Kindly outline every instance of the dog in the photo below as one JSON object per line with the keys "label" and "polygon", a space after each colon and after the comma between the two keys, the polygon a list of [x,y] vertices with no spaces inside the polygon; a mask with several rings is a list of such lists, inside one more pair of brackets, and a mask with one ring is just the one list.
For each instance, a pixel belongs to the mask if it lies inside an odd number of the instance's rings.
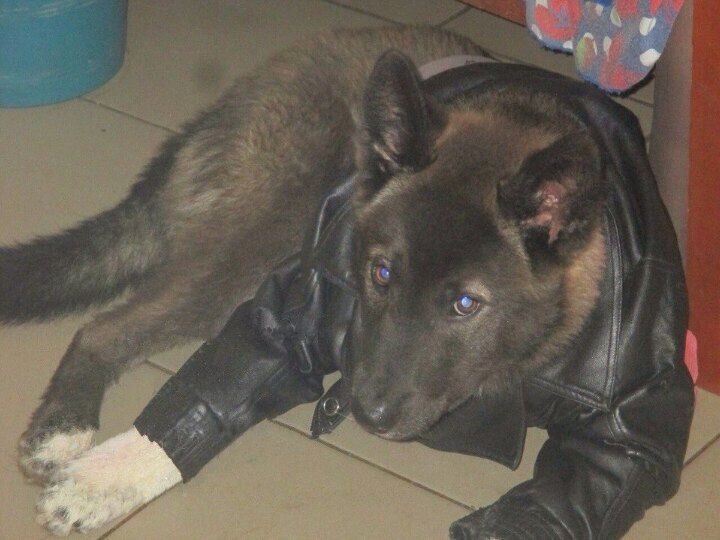
{"label": "dog", "polygon": [[526,89],[484,93],[444,105],[423,91],[416,66],[449,55],[483,55],[481,48],[454,34],[426,27],[338,31],[317,37],[277,56],[237,82],[223,98],[168,141],[123,203],[67,232],[0,251],[0,320],[8,324],[39,320],[103,304],[126,292],[126,301],[97,316],[76,334],[20,442],[21,464],[27,474],[47,485],[39,501],[39,520],[56,534],[92,529],[144,503],[181,481],[182,475],[160,446],[132,429],[95,448],[90,447],[105,387],[137,360],[192,339],[211,339],[275,264],[299,250],[304,229],[322,196],[353,173],[352,212],[357,230],[351,266],[358,297],[349,346],[352,415],[368,430],[390,440],[409,440],[420,436],[476,395],[501,398],[573,345],[597,305],[608,259],[604,212],[609,192],[597,139],[553,96]]}
{"label": "dog", "polygon": [[354,170],[354,142],[363,87],[377,58],[387,49],[399,49],[419,64],[450,55],[483,54],[482,49],[465,37],[429,27],[342,30],[313,37],[269,59],[261,67],[240,78],[215,105],[197,116],[167,141],[120,205],[57,235],[40,238],[26,244],[0,248],[0,324],[16,324],[46,320],[104,305],[124,294],[122,302],[99,314],[77,331],[19,443],[21,468],[30,478],[45,484],[61,467],[90,448],[105,388],[133,365],[158,352],[199,339],[210,339],[220,330],[236,306],[254,293],[261,280],[278,262],[299,249],[306,222],[323,194]]}
{"label": "dog", "polygon": [[0,250],[0,321],[8,325],[47,319],[101,305],[124,293],[129,295],[121,304],[103,312],[76,333],[21,441],[21,464],[28,475],[44,481],[60,463],[87,449],[97,424],[104,388],[131,365],[153,354],[190,341],[214,337],[239,303],[253,294],[264,277],[278,262],[298,250],[306,222],[323,194],[353,170],[355,123],[364,83],[381,52],[395,47],[420,63],[447,55],[481,53],[481,49],[465,38],[428,27],[378,30],[349,30],[318,36],[269,60],[264,66],[241,78],[218,103],[187,124],[178,135],[171,137],[145,170],[127,198],[116,207],[58,235]]}

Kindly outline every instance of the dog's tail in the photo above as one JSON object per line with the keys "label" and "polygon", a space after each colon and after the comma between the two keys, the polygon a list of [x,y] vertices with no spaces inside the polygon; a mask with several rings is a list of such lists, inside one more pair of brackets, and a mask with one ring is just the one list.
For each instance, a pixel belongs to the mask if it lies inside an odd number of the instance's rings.
{"label": "dog's tail", "polygon": [[162,220],[157,202],[158,186],[164,182],[172,162],[171,143],[162,154],[152,162],[126,199],[117,206],[57,235],[41,237],[27,243],[9,247],[0,247],[0,324],[13,324],[46,319],[68,314],[110,301],[125,290],[162,260],[165,248]]}

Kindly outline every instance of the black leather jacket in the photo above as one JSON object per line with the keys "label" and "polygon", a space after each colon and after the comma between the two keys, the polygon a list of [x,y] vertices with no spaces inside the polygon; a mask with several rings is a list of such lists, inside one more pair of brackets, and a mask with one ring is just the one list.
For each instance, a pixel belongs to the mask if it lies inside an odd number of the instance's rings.
{"label": "black leather jacket", "polygon": [[[579,344],[498,402],[486,403],[478,396],[444,417],[419,440],[438,449],[486,457],[514,468],[520,462],[527,426],[541,426],[550,434],[538,457],[533,479],[518,485],[492,505],[475,512],[451,525],[452,538],[619,538],[651,505],[662,504],[677,491],[693,409],[693,385],[683,361],[687,313],[686,288],[675,236],[655,185],[636,118],[591,86],[528,67],[503,64],[477,64],[443,72],[425,83],[437,99],[446,101],[499,86],[532,85],[539,91],[565,95],[567,105],[602,141],[608,179],[613,187],[604,220],[609,257],[599,300],[581,334]],[[217,338],[203,345],[179,372],[169,380],[136,421],[136,427],[164,448],[187,480],[224,447],[253,424],[322,396],[322,375],[335,371],[348,372],[343,345],[353,314],[355,295],[350,266],[354,227],[349,202],[351,180],[325,197],[307,237],[301,255],[288,261],[268,278],[253,301],[241,305]],[[314,436],[333,429],[348,406],[343,377],[318,404],[313,421]]]}

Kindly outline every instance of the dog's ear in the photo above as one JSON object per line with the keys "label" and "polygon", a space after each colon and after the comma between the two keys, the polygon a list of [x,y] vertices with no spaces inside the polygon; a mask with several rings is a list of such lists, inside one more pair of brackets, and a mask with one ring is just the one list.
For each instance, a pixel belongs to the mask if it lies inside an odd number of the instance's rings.
{"label": "dog's ear", "polygon": [[598,145],[588,132],[575,132],[564,136],[547,147],[532,154],[524,160],[518,172],[510,178],[500,183],[498,190],[499,207],[503,217],[517,222],[530,251],[551,249],[554,253],[581,244],[601,214],[604,201],[607,195],[607,183],[604,178]]}
{"label": "dog's ear", "polygon": [[413,61],[397,50],[390,50],[382,55],[375,64],[366,86],[363,100],[362,121],[358,152],[358,169],[364,173],[364,184],[360,189],[363,193],[359,198],[368,198],[383,185],[389,177],[403,171],[412,171],[422,169],[432,161],[433,144],[443,125],[442,115],[423,90],[420,75]]}

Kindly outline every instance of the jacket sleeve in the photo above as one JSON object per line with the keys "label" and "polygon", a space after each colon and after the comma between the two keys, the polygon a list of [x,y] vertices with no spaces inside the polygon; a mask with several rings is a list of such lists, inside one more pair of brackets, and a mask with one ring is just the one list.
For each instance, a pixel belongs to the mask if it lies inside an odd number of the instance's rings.
{"label": "jacket sleeve", "polygon": [[236,438],[261,420],[279,415],[299,404],[315,400],[322,394],[322,374],[301,369],[293,352],[281,316],[286,293],[296,279],[298,264],[296,259],[276,270],[263,285],[256,300],[244,303],[237,309],[218,336],[202,345],[174,376],[168,380],[135,421],[136,430],[161,446],[180,471],[184,481],[188,481],[208,462]]}
{"label": "jacket sleeve", "polygon": [[494,504],[481,509],[454,523],[451,529],[452,539],[488,538],[509,539],[599,539],[620,538],[651,506],[664,503],[677,491],[685,452],[694,399],[691,380],[686,370],[682,366],[660,374],[621,398],[608,412],[579,406],[556,411],[548,427],[549,437],[537,459],[533,478],[511,490]]}

